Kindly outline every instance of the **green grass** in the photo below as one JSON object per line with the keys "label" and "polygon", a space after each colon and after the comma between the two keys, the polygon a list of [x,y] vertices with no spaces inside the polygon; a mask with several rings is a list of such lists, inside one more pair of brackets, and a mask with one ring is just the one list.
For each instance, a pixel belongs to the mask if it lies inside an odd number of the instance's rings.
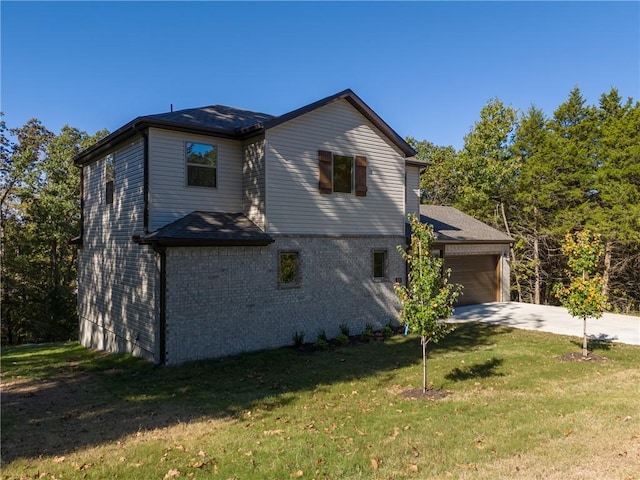
{"label": "green grass", "polygon": [[595,343],[596,353],[607,358],[605,363],[563,362],[557,356],[579,350],[573,338],[471,323],[463,325],[430,351],[429,377],[433,387],[449,390],[449,397],[439,400],[406,400],[398,395],[403,389],[422,386],[421,351],[418,337],[395,336],[387,340],[310,354],[281,349],[174,367],[155,367],[137,358],[93,352],[74,344],[15,347],[2,349],[2,478],[241,478],[362,478],[582,478],[640,479],[640,347]]}

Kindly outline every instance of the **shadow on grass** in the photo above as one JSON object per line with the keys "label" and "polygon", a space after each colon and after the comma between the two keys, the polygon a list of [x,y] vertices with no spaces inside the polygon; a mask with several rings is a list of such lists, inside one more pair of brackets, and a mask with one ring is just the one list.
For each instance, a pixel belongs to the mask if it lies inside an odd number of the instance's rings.
{"label": "shadow on grass", "polygon": [[[587,346],[589,351],[593,351],[598,350],[603,351],[607,351],[611,349],[613,345],[613,340],[615,340],[615,337],[610,337],[605,334],[598,335],[587,335]],[[583,345],[582,340],[578,341],[570,341],[576,346],[581,349]]]}
{"label": "shadow on grass", "polygon": [[[137,432],[176,425],[197,420],[238,418],[248,410],[272,410],[295,401],[297,395],[309,391],[321,391],[333,383],[355,381],[374,376],[392,384],[396,369],[420,364],[419,338],[415,336],[396,336],[387,341],[349,346],[332,351],[303,355],[290,348],[276,349],[172,367],[156,367],[140,359],[124,355],[111,355],[87,350],[75,344],[12,348],[2,350],[3,387],[1,393],[1,456],[3,465],[19,458],[61,455],[79,449],[110,443]],[[469,351],[492,343],[505,329],[479,323],[462,324],[432,350],[434,354],[450,351]]]}
{"label": "shadow on grass", "polygon": [[504,360],[494,357],[482,363],[462,368],[456,368],[451,372],[445,376],[446,379],[454,381],[463,381],[476,378],[486,378],[494,376],[503,376],[504,374],[496,372],[496,368],[500,366],[504,363]]}

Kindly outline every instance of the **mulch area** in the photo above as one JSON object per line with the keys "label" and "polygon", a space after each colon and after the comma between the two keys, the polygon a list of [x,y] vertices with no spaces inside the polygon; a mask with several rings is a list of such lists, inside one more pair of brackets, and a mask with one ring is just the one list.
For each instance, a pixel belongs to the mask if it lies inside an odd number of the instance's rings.
{"label": "mulch area", "polygon": [[572,352],[562,355],[557,358],[562,361],[579,362],[602,363],[606,362],[607,360],[606,358],[590,352],[589,351],[586,357],[582,356],[582,352]]}
{"label": "mulch area", "polygon": [[399,395],[403,398],[410,400],[436,400],[444,398],[448,396],[451,392],[442,389],[434,388],[429,388],[425,391],[421,388],[413,388],[402,391]]}

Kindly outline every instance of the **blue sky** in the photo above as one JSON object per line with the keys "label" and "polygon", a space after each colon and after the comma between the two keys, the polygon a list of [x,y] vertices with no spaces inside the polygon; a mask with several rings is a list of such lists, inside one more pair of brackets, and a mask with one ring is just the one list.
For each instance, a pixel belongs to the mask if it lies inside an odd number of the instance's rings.
{"label": "blue sky", "polygon": [[640,2],[280,2],[13,2],[1,1],[1,106],[8,126],[19,126],[34,116],[56,133],[65,123],[92,133],[104,127],[112,131],[137,116],[184,108],[220,104],[278,115],[350,87],[401,135],[459,148],[487,100],[496,97],[522,111],[534,104],[550,115],[577,84],[589,103],[596,104],[600,95],[616,86],[622,96],[640,100]]}

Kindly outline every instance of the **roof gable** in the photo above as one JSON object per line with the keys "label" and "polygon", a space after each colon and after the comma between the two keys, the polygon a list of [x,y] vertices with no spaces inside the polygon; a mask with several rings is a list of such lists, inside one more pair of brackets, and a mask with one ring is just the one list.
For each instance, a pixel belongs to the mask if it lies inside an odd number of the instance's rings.
{"label": "roof gable", "polygon": [[[79,165],[86,163],[97,157],[105,154],[111,148],[133,136],[137,135],[146,128],[155,127],[197,134],[212,135],[241,140],[260,132],[292,120],[312,111],[340,100],[344,99],[366,118],[408,157],[414,157],[416,151],[351,90],[348,89],[279,116],[219,105],[187,109],[138,117],[115,131],[75,157],[74,162]],[[413,159],[411,161],[418,166],[428,165]]]}

